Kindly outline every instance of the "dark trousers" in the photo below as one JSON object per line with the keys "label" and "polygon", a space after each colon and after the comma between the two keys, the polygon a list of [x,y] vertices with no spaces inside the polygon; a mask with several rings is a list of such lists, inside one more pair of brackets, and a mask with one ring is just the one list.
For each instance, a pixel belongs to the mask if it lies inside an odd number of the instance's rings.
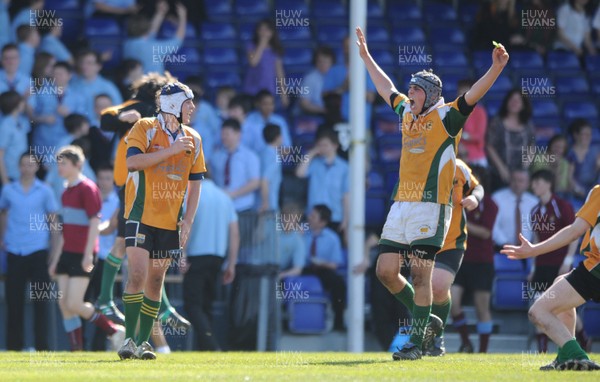
{"label": "dark trousers", "polygon": [[7,312],[7,324],[6,328],[7,342],[7,350],[20,351],[24,348],[24,324],[25,320],[24,305],[26,297],[24,292],[29,279],[32,286],[31,290],[37,293],[32,299],[34,310],[34,333],[36,350],[49,350],[48,341],[48,308],[50,295],[46,296],[44,294],[51,291],[47,260],[47,251],[41,250],[26,256],[19,256],[8,252],[7,259],[6,294]]}
{"label": "dark trousers", "polygon": [[212,321],[212,306],[215,299],[222,265],[224,261],[222,257],[210,255],[204,255],[202,256],[188,256],[187,259],[190,264],[189,270],[185,273],[183,283],[184,292],[183,296],[184,304],[184,308],[193,327],[195,335],[194,350],[220,350],[220,346],[217,342],[213,328]]}
{"label": "dark trousers", "polygon": [[[103,268],[104,260],[98,258],[97,262],[94,266],[94,269],[83,300],[87,302],[95,303],[101,291]],[[106,335],[104,331],[98,327],[95,327],[91,345],[91,351],[106,351]],[[84,326],[86,321],[84,319]]]}
{"label": "dark trousers", "polygon": [[334,326],[339,328],[343,326],[344,322],[343,317],[344,310],[346,306],[346,286],[343,278],[332,269],[316,267],[308,267],[303,269],[303,274],[308,275],[314,275],[318,277],[324,289],[331,294],[331,301],[334,314]]}

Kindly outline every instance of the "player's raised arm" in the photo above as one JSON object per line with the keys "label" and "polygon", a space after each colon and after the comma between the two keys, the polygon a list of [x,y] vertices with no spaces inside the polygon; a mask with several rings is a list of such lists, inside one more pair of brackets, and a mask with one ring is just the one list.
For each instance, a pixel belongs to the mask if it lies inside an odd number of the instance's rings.
{"label": "player's raised arm", "polygon": [[390,95],[393,93],[398,92],[391,80],[372,58],[368,50],[365,37],[360,27],[356,27],[356,33],[358,40],[356,42],[359,48],[359,53],[365,64],[368,72],[379,94],[390,107]]}
{"label": "player's raised arm", "polygon": [[468,105],[474,105],[484,96],[494,83],[506,65],[509,59],[509,55],[503,45],[499,44],[493,49],[492,56],[493,62],[489,69],[471,88],[465,95],[465,100]]}

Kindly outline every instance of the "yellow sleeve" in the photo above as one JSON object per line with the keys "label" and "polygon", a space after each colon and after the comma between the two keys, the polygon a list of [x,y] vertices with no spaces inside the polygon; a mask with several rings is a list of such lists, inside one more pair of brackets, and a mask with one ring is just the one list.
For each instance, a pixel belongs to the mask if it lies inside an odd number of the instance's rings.
{"label": "yellow sleeve", "polygon": [[576,214],[576,217],[580,217],[593,227],[596,225],[600,211],[600,186],[597,185],[589,192],[585,203]]}
{"label": "yellow sleeve", "polygon": [[149,146],[149,142],[147,134],[148,127],[152,125],[149,121],[142,119],[135,123],[127,136],[125,140],[127,144],[127,150],[134,148],[139,149],[142,153],[146,153]]}

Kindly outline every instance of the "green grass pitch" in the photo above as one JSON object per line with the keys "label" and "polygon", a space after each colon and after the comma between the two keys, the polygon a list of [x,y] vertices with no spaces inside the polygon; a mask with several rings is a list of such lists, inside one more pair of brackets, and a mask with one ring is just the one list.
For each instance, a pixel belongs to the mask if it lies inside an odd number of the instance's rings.
{"label": "green grass pitch", "polygon": [[[96,353],[90,352],[72,353],[64,352],[0,353],[0,381],[58,381],[62,382],[75,381],[161,381],[166,382],[189,381],[300,381],[304,382],[319,381],[484,381],[563,381],[567,380],[586,381],[600,381],[600,372],[541,372],[537,368],[553,359],[554,354],[539,355],[534,353],[512,354],[451,354],[437,358],[427,357],[418,361],[392,361],[389,353],[307,353],[288,351],[267,353],[222,353],[178,352],[168,355],[159,355],[156,361],[129,360],[119,361],[114,353]],[[592,359],[598,360],[597,356],[591,355]]]}

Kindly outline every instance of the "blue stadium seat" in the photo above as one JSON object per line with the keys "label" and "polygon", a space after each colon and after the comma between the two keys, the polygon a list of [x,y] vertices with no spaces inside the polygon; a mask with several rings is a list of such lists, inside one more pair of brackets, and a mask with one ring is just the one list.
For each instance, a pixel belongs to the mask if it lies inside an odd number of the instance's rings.
{"label": "blue stadium seat", "polygon": [[398,163],[389,163],[385,168],[384,177],[385,175],[385,183],[386,193],[391,196],[393,191],[397,184],[399,176]]}
{"label": "blue stadium seat", "polygon": [[105,39],[118,39],[122,37],[122,33],[121,28],[115,19],[109,18],[91,18],[86,21],[85,26],[85,33],[86,37],[96,39],[100,38]]}
{"label": "blue stadium seat", "polygon": [[402,2],[388,1],[387,14],[390,21],[394,24],[401,25],[408,21],[418,22],[422,21],[422,13],[420,8],[415,1],[407,2]]}
{"label": "blue stadium seat", "polygon": [[240,41],[249,42],[253,39],[254,30],[256,26],[256,22],[243,22],[238,25],[239,34],[238,36]]}
{"label": "blue stadium seat", "polygon": [[78,0],[45,0],[44,5],[44,9],[49,10],[56,10],[58,14],[61,11],[79,11],[81,8]]}
{"label": "blue stadium seat", "polygon": [[492,305],[495,310],[527,310],[531,292],[527,290],[527,283],[525,275],[520,275],[498,275],[494,278],[492,297]]}
{"label": "blue stadium seat", "polygon": [[[284,10],[282,9],[288,10],[301,11],[300,17],[310,17],[310,10],[307,5],[305,1],[301,0],[300,1],[296,0],[278,0],[275,2],[275,10]],[[295,12],[294,15],[298,15]]]}
{"label": "blue stadium seat", "polygon": [[374,127],[375,136],[379,137],[383,135],[400,134],[400,118],[387,104],[382,106],[374,112],[374,118],[375,122]]}
{"label": "blue stadium seat", "polygon": [[433,45],[435,49],[456,50],[458,46],[458,48],[462,50],[466,40],[463,31],[459,28],[439,26],[435,26],[430,28],[429,32],[429,42]]}
{"label": "blue stadium seat", "polygon": [[454,8],[450,5],[437,2],[435,3],[431,3],[425,4],[423,8],[426,21],[431,24],[443,22],[453,22],[458,20],[457,14]]}
{"label": "blue stadium seat", "polygon": [[231,0],[223,0],[211,3],[210,6],[204,8],[207,14],[208,20],[212,22],[219,21],[232,21],[234,17],[233,6],[232,8]]}
{"label": "blue stadium seat", "polygon": [[204,63],[208,65],[237,65],[239,62],[239,58],[236,50],[232,48],[208,47],[204,49]]}
{"label": "blue stadium seat", "polygon": [[284,65],[288,66],[289,65],[311,65],[312,61],[312,50],[308,48],[292,48],[290,49],[286,49],[283,56],[282,60]]}
{"label": "blue stadium seat", "polygon": [[541,55],[534,51],[517,51],[515,52],[511,52],[510,56],[509,65],[514,69],[538,69],[543,70],[544,65],[543,60]]}
{"label": "blue stadium seat", "polygon": [[600,339],[600,303],[588,302],[583,306],[583,324],[586,331],[588,335],[596,339]]}
{"label": "blue stadium seat", "polygon": [[[177,25],[168,21],[163,23],[160,29],[158,34],[160,38],[165,38],[163,39],[171,38],[175,38],[177,30]],[[197,43],[198,38],[196,29],[189,21],[186,25],[185,40],[190,42]]]}
{"label": "blue stadium seat", "polygon": [[367,193],[371,191],[374,191],[372,192],[383,190],[385,186],[385,181],[383,176],[381,172],[374,169],[370,169],[372,170],[367,173],[368,189]]}
{"label": "blue stadium seat", "polygon": [[112,52],[109,60],[103,62],[103,68],[109,69],[113,69],[117,67],[120,63],[122,59],[122,47],[120,42],[116,41],[112,42],[108,40],[103,40],[90,39],[89,45],[91,49],[101,54],[107,52]]}
{"label": "blue stadium seat", "polygon": [[392,66],[397,65],[397,57],[391,54],[390,51],[386,50],[370,50],[370,52],[373,58],[377,63],[378,65],[383,67],[388,66]]}
{"label": "blue stadium seat", "polygon": [[312,38],[311,29],[308,27],[297,27],[295,28],[282,28],[278,29],[279,36],[281,41],[285,41],[286,47],[290,41],[301,41],[310,43]]}
{"label": "blue stadium seat", "polygon": [[388,30],[385,26],[380,24],[381,25],[368,25],[366,35],[368,39],[369,43],[374,42],[382,42],[389,43],[390,37]]}
{"label": "blue stadium seat", "polygon": [[473,51],[472,54],[472,64],[474,68],[487,70],[490,66],[492,64],[492,60],[491,53],[488,51]]}
{"label": "blue stadium seat", "polygon": [[557,124],[555,126],[551,125],[550,126],[538,125],[535,118],[533,121],[535,128],[535,141],[537,146],[542,147],[547,147],[550,140],[553,136],[562,133],[560,126],[556,121],[556,117],[553,117],[555,123]]}
{"label": "blue stadium seat", "polygon": [[239,73],[232,71],[216,71],[214,72],[209,72],[205,80],[208,87],[215,89],[222,86],[231,86],[238,89],[241,85],[241,79]]}
{"label": "blue stadium seat", "polygon": [[269,11],[270,11],[268,2],[265,0],[235,0],[235,12],[238,17],[241,17],[247,20],[252,19],[257,20],[269,16]]}
{"label": "blue stadium seat", "polygon": [[370,227],[381,227],[385,222],[387,214],[387,204],[390,196],[383,191],[378,192],[367,192],[366,198],[365,211],[365,224]]}
{"label": "blue stadium seat", "polygon": [[346,7],[341,0],[320,0],[318,1],[312,1],[312,13],[313,17],[318,18],[325,20],[329,20],[334,19],[346,21],[348,17],[348,13]]}
{"label": "blue stadium seat", "polygon": [[293,122],[292,133],[295,137],[303,134],[310,134],[314,136],[319,126],[319,125],[323,123],[323,118],[312,116],[299,116],[295,118]]}
{"label": "blue stadium seat", "polygon": [[433,61],[436,67],[441,68],[455,67],[466,68],[468,67],[468,62],[466,57],[463,52],[457,51],[439,51],[433,54]]}
{"label": "blue stadium seat", "polygon": [[402,148],[402,136],[399,134],[388,134],[380,136],[376,139],[380,162],[384,164],[389,164],[398,163],[401,154]]}
{"label": "blue stadium seat", "polygon": [[505,274],[524,273],[524,266],[520,260],[510,260],[507,256],[503,254],[498,253],[494,255],[494,266],[496,274]]}
{"label": "blue stadium seat", "polygon": [[600,95],[600,76],[594,75],[595,76],[590,76],[589,81],[591,90],[594,95]]}
{"label": "blue stadium seat", "polygon": [[426,39],[424,31],[419,27],[409,27],[400,25],[393,28],[392,39],[394,43],[403,44],[417,44],[421,45],[425,44]]}
{"label": "blue stadium seat", "polygon": [[369,0],[369,1],[367,5],[367,15],[368,19],[373,21],[377,20],[381,20],[384,16],[384,15],[383,9],[377,1],[373,0]]}
{"label": "blue stadium seat", "polygon": [[295,146],[300,147],[301,154],[306,154],[313,148],[315,141],[316,134],[313,132],[304,133],[295,135],[293,142]]}
{"label": "blue stadium seat", "polygon": [[197,75],[202,69],[202,60],[201,56],[199,52],[196,48],[192,47],[184,47],[179,48],[178,53],[181,57],[185,57],[185,63],[177,62],[165,62],[165,69],[171,72],[175,76],[183,80],[191,75]]}
{"label": "blue stadium seat", "polygon": [[490,92],[497,93],[506,93],[512,89],[513,88],[513,84],[510,78],[505,74],[501,74],[497,79],[496,81],[490,90]]}
{"label": "blue stadium seat", "polygon": [[231,24],[227,23],[218,23],[209,22],[201,24],[200,35],[203,41],[215,41],[219,42],[224,41],[234,42],[237,41],[237,34],[234,28]]}
{"label": "blue stadium seat", "polygon": [[325,43],[331,45],[340,45],[344,38],[349,34],[349,30],[347,26],[343,25],[327,24],[322,24],[317,27],[317,40],[321,43]]}
{"label": "blue stadium seat", "polygon": [[67,44],[75,43],[79,39],[83,32],[83,21],[81,15],[75,15],[67,17],[62,17],[63,23],[63,30],[61,38],[61,41]]}
{"label": "blue stadium seat", "polygon": [[556,89],[559,96],[572,96],[576,95],[585,96],[589,94],[590,89],[589,84],[585,76],[579,75],[577,76],[572,75],[568,76],[555,77]]}
{"label": "blue stadium seat", "polygon": [[588,55],[585,57],[585,61],[586,71],[591,74],[592,73],[598,73],[600,70],[600,55],[596,55],[592,56]]}
{"label": "blue stadium seat", "polygon": [[490,99],[486,100],[484,99],[485,103],[486,111],[490,117],[491,117],[495,116],[498,112],[502,102],[502,100],[498,99]]}
{"label": "blue stadium seat", "polygon": [[588,119],[598,119],[598,112],[596,106],[593,102],[565,102],[563,105],[563,116],[567,119],[583,118]]}
{"label": "blue stadium seat", "polygon": [[287,300],[288,316],[288,325],[289,329],[292,333],[303,334],[320,334],[327,331],[327,324],[329,300],[323,292],[323,289],[319,280],[316,276],[307,275],[286,278],[284,281],[284,290],[291,291],[295,291],[292,297],[300,297]]}
{"label": "blue stadium seat", "polygon": [[554,70],[561,70],[570,69],[579,70],[580,66],[579,59],[574,53],[565,51],[550,51],[547,55],[547,68]]}
{"label": "blue stadium seat", "polygon": [[531,99],[532,109],[532,113],[533,117],[557,117],[559,113],[558,107],[554,100],[550,99],[537,99],[533,98],[535,99]]}
{"label": "blue stadium seat", "polygon": [[468,3],[459,6],[459,10],[458,14],[462,25],[471,26],[475,24],[475,20],[479,9],[481,4],[475,3]]}

